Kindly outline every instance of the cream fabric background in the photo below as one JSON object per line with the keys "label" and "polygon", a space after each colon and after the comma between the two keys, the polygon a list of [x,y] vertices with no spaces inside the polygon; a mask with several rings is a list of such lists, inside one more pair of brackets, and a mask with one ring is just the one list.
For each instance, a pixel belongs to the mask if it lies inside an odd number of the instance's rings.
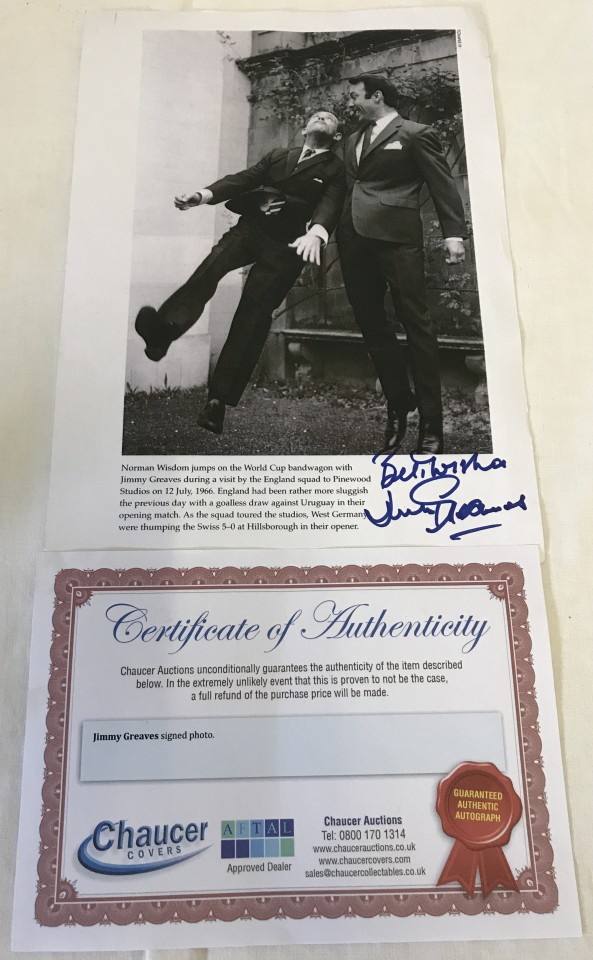
{"label": "cream fabric background", "polygon": [[[523,340],[526,378],[547,544],[544,572],[577,873],[586,939],[578,941],[431,944],[210,951],[219,960],[240,956],[250,960],[357,960],[398,956],[402,960],[580,958],[592,956],[591,920],[593,844],[591,828],[591,714],[593,667],[588,566],[593,546],[590,472],[593,467],[590,306],[593,300],[593,273],[588,262],[593,204],[593,58],[593,9],[588,0],[467,0],[488,35],[492,59],[512,249]],[[3,143],[0,158],[2,348],[0,362],[2,443],[0,515],[4,548],[1,564],[3,627],[1,636],[0,859],[2,894],[0,901],[0,959],[11,956],[9,939],[35,553],[41,548],[49,470],[53,401],[62,293],[83,9],[190,9],[198,5],[180,0],[3,0],[0,78]],[[361,8],[365,0],[254,2],[211,0],[208,8]],[[177,951],[174,960],[205,960],[208,951]],[[170,955],[165,951],[151,954],[151,960]]]}

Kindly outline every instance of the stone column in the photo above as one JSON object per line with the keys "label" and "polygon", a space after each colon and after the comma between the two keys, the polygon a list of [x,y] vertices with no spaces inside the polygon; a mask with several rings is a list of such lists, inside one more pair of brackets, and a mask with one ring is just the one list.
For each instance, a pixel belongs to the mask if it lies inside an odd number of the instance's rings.
{"label": "stone column", "polygon": [[248,81],[235,66],[234,59],[251,54],[251,33],[243,32],[222,36],[215,32],[177,31],[146,31],[144,38],[139,116],[135,212],[132,252],[128,352],[126,378],[130,387],[137,389],[202,386],[207,382],[209,366],[223,343],[243,284],[240,270],[229,276],[220,286],[213,304],[208,306],[193,328],[172,345],[166,358],[155,365],[143,355],[144,344],[135,333],[133,325],[138,308],[146,303],[157,307],[191,274],[234,219],[223,207],[199,207],[181,213],[173,206],[174,195],[195,192],[199,187],[246,166],[249,122]]}

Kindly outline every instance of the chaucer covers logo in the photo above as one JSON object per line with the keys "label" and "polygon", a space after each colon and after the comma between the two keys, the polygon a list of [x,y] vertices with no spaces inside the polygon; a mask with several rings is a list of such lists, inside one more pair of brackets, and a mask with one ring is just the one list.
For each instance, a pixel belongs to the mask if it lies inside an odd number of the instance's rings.
{"label": "chaucer covers logo", "polygon": [[92,833],[82,841],[78,850],[78,860],[83,867],[95,873],[118,876],[145,873],[170,867],[190,859],[206,851],[211,844],[206,843],[207,821],[196,822],[132,826],[123,818],[118,821],[103,820],[97,823]]}

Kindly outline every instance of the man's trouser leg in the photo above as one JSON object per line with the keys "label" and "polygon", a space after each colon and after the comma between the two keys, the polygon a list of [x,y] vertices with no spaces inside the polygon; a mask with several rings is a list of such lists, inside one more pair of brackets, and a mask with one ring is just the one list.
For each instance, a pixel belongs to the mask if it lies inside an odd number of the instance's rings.
{"label": "man's trouser leg", "polygon": [[363,335],[368,352],[374,365],[388,403],[395,410],[405,412],[416,407],[409,382],[404,354],[401,345],[397,339],[394,327],[386,315],[384,300],[389,282],[383,273],[376,249],[377,241],[369,240],[355,233],[352,227],[340,228],[338,235],[338,245],[343,276],[347,295],[354,312],[355,319]]}
{"label": "man's trouser leg", "polygon": [[375,257],[391,291],[396,317],[406,331],[409,361],[420,415],[425,420],[442,422],[441,384],[439,368],[438,345],[427,304],[425,288],[424,253],[422,247],[417,245],[388,243],[381,241],[372,241],[376,246]]}
{"label": "man's trouser leg", "polygon": [[183,286],[173,293],[158,310],[158,315],[167,329],[172,341],[177,339],[195,324],[201,315],[206,304],[215,293],[218,283],[227,273],[253,262],[258,252],[253,247],[248,236],[239,224],[225,234]]}
{"label": "man's trouser leg", "polygon": [[232,406],[237,405],[250,379],[262,351],[271,326],[273,312],[282,302],[294,284],[304,265],[300,257],[285,244],[264,237],[261,244],[260,254],[250,270],[225,343],[219,357],[209,385],[209,396]]}

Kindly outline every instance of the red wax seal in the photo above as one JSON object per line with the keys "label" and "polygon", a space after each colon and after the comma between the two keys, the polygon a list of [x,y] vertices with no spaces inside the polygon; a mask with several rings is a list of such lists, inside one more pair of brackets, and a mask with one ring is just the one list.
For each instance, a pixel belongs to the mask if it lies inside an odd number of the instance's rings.
{"label": "red wax seal", "polygon": [[473,897],[478,869],[480,874],[482,894],[485,898],[498,885],[518,891],[518,887],[502,849],[509,841],[512,830],[522,815],[522,805],[510,779],[502,774],[493,763],[466,762],[459,765],[438,784],[436,808],[441,820],[443,831],[456,841],[438,881],[438,885],[458,881],[469,895]]}

